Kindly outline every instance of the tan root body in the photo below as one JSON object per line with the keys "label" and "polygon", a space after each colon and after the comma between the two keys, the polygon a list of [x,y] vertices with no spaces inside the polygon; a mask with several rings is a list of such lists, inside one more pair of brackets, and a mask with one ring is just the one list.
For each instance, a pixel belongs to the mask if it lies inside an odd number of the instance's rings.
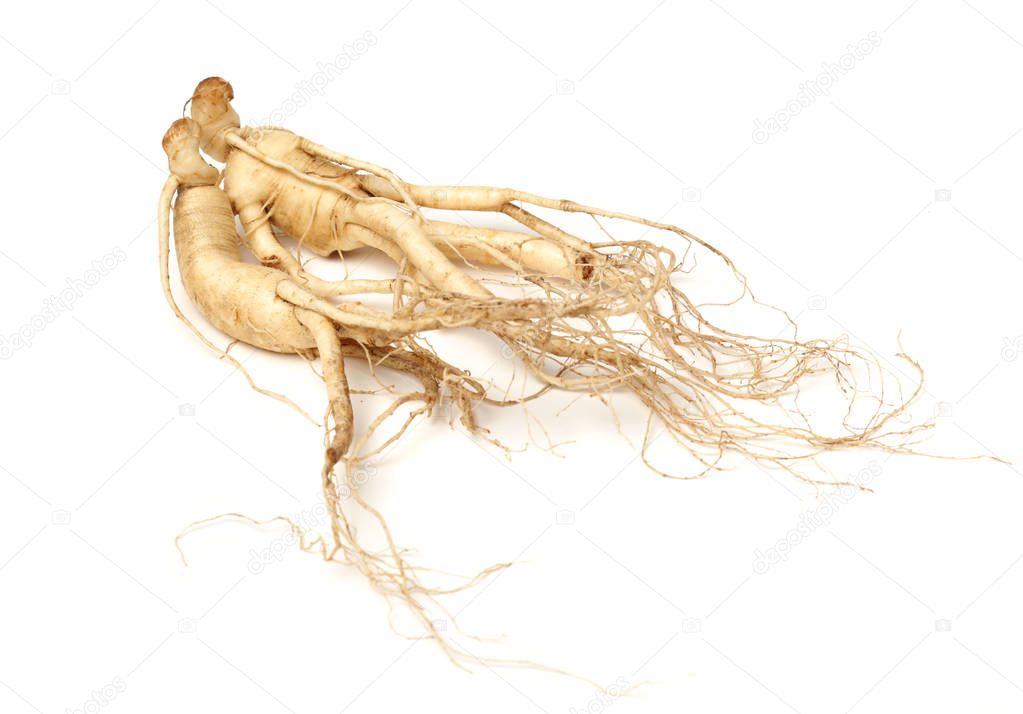
{"label": "tan root body", "polygon": [[[230,337],[267,350],[320,356],[331,416],[321,481],[332,518],[330,538],[306,533],[291,523],[307,549],[357,566],[381,592],[409,607],[429,637],[437,640],[454,661],[465,659],[432,625],[437,595],[472,584],[501,564],[453,588],[429,587],[392,538],[383,516],[361,496],[351,469],[384,448],[446,397],[457,406],[464,429],[497,442],[475,420],[474,405],[518,405],[554,389],[591,395],[610,405],[612,393],[629,393],[648,410],[643,457],[656,472],[675,478],[694,478],[724,467],[726,459],[747,459],[815,483],[825,482],[796,468],[828,452],[861,447],[909,453],[928,425],[908,421],[906,411],[921,389],[922,372],[906,393],[887,379],[877,357],[839,340],[800,340],[788,315],[789,336],[756,336],[718,326],[708,314],[743,301],[759,305],[730,259],[710,244],[673,225],[508,188],[408,185],[389,171],[336,152],[279,128],[243,128],[231,104],[233,89],[224,79],[210,78],[199,84],[191,99],[191,119],[174,123],[165,142],[172,174],[161,200],[161,242],[166,256],[168,208],[175,190],[174,224],[179,268],[186,292],[211,323]],[[442,358],[424,338],[423,332],[468,326],[497,336],[541,385],[532,393],[510,397]],[[398,395],[360,434],[356,434],[344,361],[354,359],[416,377],[422,391]],[[327,281],[310,272],[278,241],[273,226],[321,257],[366,246],[382,251],[399,266],[393,279]],[[729,302],[700,304],[682,288],[688,278],[687,259],[693,250],[708,255],[737,280],[741,294]],[[428,217],[423,208],[498,213],[517,221],[522,231],[464,226]],[[677,252],[645,239],[615,240],[603,225],[618,220],[666,232],[680,248]],[[654,428],[664,429],[689,461],[663,468],[647,459]],[[823,384],[838,416],[823,428],[811,423],[800,402],[805,392],[820,392]],[[567,214],[589,215],[608,239],[591,243],[555,223]],[[353,525],[345,502],[375,520],[386,547],[374,551]],[[403,410],[408,413],[395,434],[370,449],[370,435]],[[486,287],[480,271],[522,291],[523,297],[498,297]],[[386,293],[393,297],[391,310],[371,309],[347,297]],[[246,245],[264,266],[242,263],[232,214],[241,220]],[[225,164],[221,191],[217,173],[199,157],[198,148]],[[545,219],[525,205],[557,215]],[[902,353],[898,356],[919,372],[917,363]]]}
{"label": "tan root body", "polygon": [[541,238],[503,231],[479,230],[442,221],[425,221],[397,180],[382,177],[398,200],[372,198],[361,186],[357,169],[364,168],[390,178],[389,172],[337,154],[306,139],[278,128],[240,129],[238,116],[230,104],[234,92],[226,81],[211,77],[199,84],[191,100],[192,117],[202,125],[203,148],[215,158],[225,162],[225,188],[245,228],[253,251],[265,263],[278,264],[293,276],[308,279],[313,290],[325,296],[337,294],[336,289],[302,272],[299,263],[277,242],[268,223],[301,240],[303,246],[320,256],[364,246],[380,249],[399,263],[406,261],[432,286],[448,292],[485,297],[490,293],[451,261],[451,256],[514,268],[520,267],[550,275],[574,276],[577,255]]}
{"label": "tan root body", "polygon": [[[420,585],[393,542],[384,555],[363,548],[343,509],[341,493],[353,493],[357,503],[378,519],[387,533],[382,517],[360,497],[349,470],[340,483],[333,467],[343,460],[353,463],[349,453],[353,440],[352,404],[344,368],[344,357],[363,359],[413,375],[422,381],[425,392],[403,398],[394,406],[417,397],[426,403],[425,411],[439,398],[442,381],[448,391],[453,391],[468,414],[471,399],[478,399],[482,388],[466,379],[468,390],[457,379],[458,371],[429,355],[410,350],[374,349],[353,341],[336,322],[318,312],[316,303],[308,310],[299,304],[311,299],[280,270],[243,262],[239,251],[240,241],[226,194],[216,186],[217,172],[202,162],[198,152],[199,129],[193,121],[182,118],[169,129],[163,141],[172,172],[162,192],[158,212],[162,284],[173,311],[208,345],[214,347],[180,311],[171,292],[168,263],[170,248],[170,209],[173,198],[173,236],[182,283],[191,300],[207,320],[227,335],[254,346],[285,353],[317,353],[321,360],[332,422],[323,471],[323,488],[332,516],[333,542],[303,540],[303,547],[318,550],[325,559],[354,563],[382,592],[405,602],[427,630],[434,630],[424,602],[432,597],[434,590]],[[454,660],[457,654],[444,645]]]}

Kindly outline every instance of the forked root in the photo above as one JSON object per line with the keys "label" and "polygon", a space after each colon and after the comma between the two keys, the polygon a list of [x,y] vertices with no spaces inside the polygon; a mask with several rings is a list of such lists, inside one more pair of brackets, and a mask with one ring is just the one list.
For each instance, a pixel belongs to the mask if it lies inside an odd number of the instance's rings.
{"label": "forked root", "polygon": [[[553,389],[593,395],[612,407],[610,396],[624,391],[640,401],[649,413],[641,457],[653,471],[670,478],[698,478],[744,458],[812,483],[828,483],[800,472],[800,465],[819,466],[818,458],[827,453],[863,447],[890,453],[913,453],[931,424],[911,421],[908,411],[923,389],[923,369],[901,350],[898,355],[916,374],[915,380],[892,379],[878,357],[841,339],[802,340],[786,313],[787,336],[764,337],[721,326],[709,317],[711,310],[749,300],[759,305],[744,276],[725,253],[675,225],[502,187],[411,186],[390,172],[303,140],[300,146],[314,156],[357,171],[357,191],[262,154],[239,134],[227,130],[223,143],[294,179],[349,201],[349,216],[376,236],[388,236],[380,246],[401,263],[409,259],[429,285],[403,271],[393,280],[331,284],[301,270],[298,259],[289,254],[279,259],[291,278],[277,283],[277,296],[296,308],[296,315],[315,337],[332,407],[321,481],[331,518],[331,538],[315,538],[288,520],[305,550],[318,552],[325,560],[354,564],[390,602],[403,605],[456,664],[472,661],[435,627],[439,596],[469,587],[509,565],[497,564],[451,588],[431,586],[395,542],[383,516],[360,494],[358,469],[446,399],[457,406],[463,428],[490,439],[474,417],[477,403],[514,406]],[[421,334],[451,327],[470,327],[494,334],[518,357],[540,386],[531,394],[498,396],[460,367],[443,360]],[[417,378],[423,389],[395,397],[361,435],[355,436],[343,360],[358,359]],[[738,294],[724,302],[699,303],[681,286],[689,277],[689,252],[703,250],[725,265],[738,286]],[[465,228],[425,218],[422,208],[502,213],[520,224],[525,232]],[[499,298],[450,267],[448,256],[506,269],[502,279],[526,297]],[[528,209],[531,205],[549,211],[589,215],[607,238],[592,243]],[[600,220],[628,222],[672,234],[681,247],[677,252],[643,239],[618,240]],[[270,234],[269,218],[262,205],[243,209],[242,219],[261,258],[280,247]],[[691,461],[668,469],[655,464],[649,450],[659,427]],[[358,291],[392,294],[393,310],[386,312],[332,299]],[[823,424],[801,405],[808,393],[821,394],[825,388],[835,415]],[[356,511],[371,519],[385,546],[373,549],[351,522]],[[368,445],[373,434],[403,409],[408,413],[395,432],[374,449]]]}

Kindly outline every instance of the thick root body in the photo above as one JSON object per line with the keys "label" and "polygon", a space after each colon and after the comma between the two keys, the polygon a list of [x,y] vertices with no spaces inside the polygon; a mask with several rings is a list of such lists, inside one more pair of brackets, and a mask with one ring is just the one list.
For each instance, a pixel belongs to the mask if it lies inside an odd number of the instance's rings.
{"label": "thick root body", "polygon": [[[366,230],[393,244],[400,255],[436,288],[464,295],[489,296],[489,292],[451,262],[430,238],[419,216],[411,215],[389,201],[378,202],[362,200],[346,184],[349,174],[339,167],[304,152],[301,138],[284,131],[256,129],[229,137],[228,143],[236,149],[227,156],[225,188],[235,208],[246,213],[246,222],[251,225],[260,220],[253,207],[261,206],[266,213],[266,218],[320,256],[377,242],[360,241]],[[272,246],[263,238],[252,242],[261,260],[281,260],[281,248]],[[316,177],[316,184],[296,178],[293,172]],[[298,278],[294,264],[286,261],[283,266]],[[257,137],[259,145],[250,145],[245,137]],[[282,170],[279,165],[287,165],[292,171]]]}
{"label": "thick root body", "polygon": [[198,186],[180,190],[174,208],[175,242],[182,281],[192,302],[215,327],[233,338],[267,350],[292,353],[310,349],[316,346],[308,330],[295,316],[294,306],[278,297],[277,285],[288,277],[279,270],[243,262],[239,250],[240,241],[235,228],[234,217],[225,193],[215,186]]}
{"label": "thick root body", "polygon": [[[174,212],[182,277],[191,299],[220,330],[247,343],[277,351],[303,352],[315,348],[322,362],[332,418],[322,475],[325,497],[331,510],[332,539],[302,543],[325,558],[355,564],[383,594],[404,603],[452,658],[459,659],[430,619],[435,596],[448,591],[426,586],[392,539],[382,515],[364,500],[350,470],[400,437],[409,425],[447,397],[458,406],[463,426],[471,433],[485,433],[476,421],[475,404],[518,405],[552,389],[590,394],[609,404],[611,392],[628,392],[649,410],[642,455],[653,471],[672,478],[697,478],[745,459],[818,483],[795,469],[828,452],[862,447],[909,454],[929,426],[904,418],[922,388],[922,376],[904,393],[901,379],[893,383],[876,356],[840,340],[801,340],[785,314],[791,337],[760,337],[720,326],[708,317],[709,310],[755,300],[744,276],[721,251],[678,226],[510,188],[407,185],[388,171],[338,153],[280,129],[242,129],[230,105],[230,84],[207,79],[193,97],[193,114],[206,121],[201,133],[202,145],[225,163],[225,193],[213,186],[207,170],[185,151],[178,156],[179,197]],[[442,359],[421,334],[450,327],[472,327],[496,335],[542,385],[530,394],[496,396],[461,368]],[[344,359],[359,359],[418,378],[423,390],[400,395],[359,435],[355,435]],[[393,280],[328,282],[304,270],[299,258],[280,246],[271,224],[298,240],[301,247],[321,256],[369,245],[384,252],[400,267]],[[720,261],[732,272],[742,293],[730,301],[700,303],[683,289],[690,250]],[[425,218],[420,208],[500,213],[518,222],[527,232],[478,228]],[[527,207],[591,216],[608,238],[591,244],[556,224],[564,217],[540,218]],[[656,467],[647,457],[654,425],[661,425],[689,459],[684,466]],[[671,233],[681,255],[646,239],[616,240],[601,220],[628,222]],[[826,382],[838,415],[821,425],[799,404],[804,391]],[[526,297],[498,298],[462,268],[462,264],[506,270],[505,281]],[[345,501],[374,518],[387,546],[379,552],[366,547],[349,521]],[[369,437],[404,405],[422,403],[382,446],[369,450]],[[242,220],[249,246],[265,267],[241,264],[231,207]],[[393,295],[390,312],[336,299],[360,292]],[[919,371],[917,363],[902,353],[898,356]]]}

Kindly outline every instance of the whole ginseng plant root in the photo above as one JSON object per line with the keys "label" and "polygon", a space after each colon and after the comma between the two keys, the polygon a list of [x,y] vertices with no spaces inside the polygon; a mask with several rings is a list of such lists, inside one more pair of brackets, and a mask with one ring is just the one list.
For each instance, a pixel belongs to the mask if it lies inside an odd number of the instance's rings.
{"label": "whole ginseng plant root", "polygon": [[[199,157],[199,127],[191,119],[180,119],[167,131],[163,143],[172,170],[161,194],[158,210],[161,277],[164,293],[173,311],[208,346],[214,346],[178,307],[171,288],[169,265],[172,203],[174,244],[181,281],[192,302],[209,322],[235,340],[267,350],[320,358],[329,405],[329,426],[321,483],[331,518],[331,539],[310,535],[286,518],[306,550],[319,552],[324,559],[352,563],[385,595],[402,601],[455,662],[461,657],[437,632],[426,607],[441,590],[424,585],[393,542],[382,516],[361,497],[350,467],[372,454],[360,454],[366,437],[355,439],[350,391],[344,368],[345,358],[369,361],[373,366],[406,373],[422,383],[422,391],[400,396],[371,426],[369,431],[404,404],[419,400],[425,405],[410,415],[409,420],[429,411],[444,391],[462,409],[462,423],[471,431],[477,430],[471,404],[485,397],[484,387],[464,373],[410,342],[405,343],[402,336],[451,325],[456,326],[511,314],[534,314],[550,308],[544,304],[506,303],[486,312],[473,305],[457,310],[457,316],[444,304],[433,310],[429,305],[415,317],[404,318],[378,314],[349,305],[333,306],[308,294],[280,269],[244,262],[228,197],[217,185],[220,174]],[[344,493],[379,521],[388,542],[383,554],[364,547],[342,504]],[[340,480],[334,469],[343,460],[348,468]],[[463,587],[503,566],[486,569]],[[225,352],[237,369],[242,366]]]}
{"label": "whole ginseng plant root", "polygon": [[[201,147],[214,158],[225,161],[225,189],[242,221],[249,246],[262,261],[285,270],[308,291],[326,299],[356,292],[393,292],[398,311],[411,315],[427,300],[461,307],[501,304],[464,266],[506,268],[503,278],[534,289],[540,300],[575,308],[475,323],[503,339],[547,387],[600,394],[624,388],[640,398],[652,415],[701,466],[696,472],[664,475],[701,476],[729,452],[785,468],[826,451],[865,446],[903,452],[923,424],[907,426],[897,420],[920,391],[920,383],[892,398],[862,391],[857,385],[871,378],[874,391],[884,391],[878,358],[839,339],[804,341],[792,338],[755,336],[718,327],[679,286],[687,276],[683,263],[694,245],[722,262],[741,284],[741,298],[751,297],[745,277],[721,251],[677,226],[514,189],[465,186],[420,186],[407,184],[390,171],[344,155],[277,127],[243,128],[231,102],[234,88],[220,77],[203,79],[191,97],[191,113],[201,128]],[[330,283],[308,273],[276,238],[271,225],[321,256],[365,245],[380,248],[405,270],[403,280]],[[647,240],[607,240],[592,244],[525,209],[522,205],[636,224],[674,236],[682,254]],[[829,374],[835,379],[846,415],[835,432],[822,433],[809,425],[793,401],[810,378]],[[431,220],[422,214],[422,208],[501,213],[514,219],[531,232],[485,229]],[[865,415],[864,402],[876,405]],[[916,362],[899,353],[917,371]]]}
{"label": "whole ginseng plant root", "polygon": [[[463,428],[500,444],[476,422],[475,405],[518,405],[554,390],[592,395],[611,407],[615,394],[631,395],[647,408],[642,449],[643,461],[663,477],[698,478],[742,459],[816,483],[842,483],[813,476],[819,455],[863,446],[893,453],[911,453],[929,424],[912,421],[906,411],[921,391],[923,373],[914,359],[898,353],[919,376],[906,392],[871,353],[851,346],[845,338],[802,340],[785,312],[785,336],[759,336],[719,325],[709,314],[758,303],[732,261],[715,247],[674,225],[508,188],[409,185],[386,169],[335,152],[283,129],[242,127],[232,104],[233,88],[215,76],[200,83],[192,96],[188,139],[224,165],[222,192],[189,142],[188,159],[203,165],[203,187],[221,215],[230,207],[242,222],[245,243],[267,271],[262,291],[238,289],[218,304],[232,319],[206,312],[210,322],[236,339],[272,350],[320,355],[335,427],[330,431],[321,481],[331,517],[331,537],[309,534],[288,520],[306,550],[356,565],[383,594],[408,606],[425,630],[455,662],[465,659],[431,624],[437,595],[465,587],[506,564],[495,566],[453,588],[428,587],[393,539],[382,515],[361,496],[351,470],[400,437],[414,420],[429,414],[445,397],[458,407]],[[426,339],[425,332],[466,326],[498,337],[535,380],[533,391],[513,396],[469,376],[467,369],[441,357]],[[423,390],[398,396],[357,438],[352,435],[351,403],[343,376],[346,358],[415,376]],[[275,229],[322,257],[368,245],[385,253],[398,266],[393,279],[328,281],[312,273],[278,239]],[[688,289],[697,253],[716,261],[740,287],[739,295],[729,301],[699,302]],[[479,228],[432,219],[424,208],[500,214],[517,222],[522,229]],[[269,303],[295,316],[286,329],[242,331],[232,322],[240,309],[263,320]],[[362,545],[341,492],[377,522],[387,547],[378,552]],[[648,450],[658,429],[668,433],[684,459],[673,459],[671,468],[655,464]],[[677,251],[640,236],[628,240],[611,237],[607,224],[630,224],[668,236]],[[396,433],[372,450],[368,445],[372,433],[406,406],[418,402]],[[558,222],[588,215],[604,234],[600,242],[586,241]],[[390,295],[391,309],[371,309],[351,296]],[[180,266],[187,290],[204,313],[212,303],[188,285],[185,264]],[[810,412],[830,415],[827,425],[813,423]],[[514,297],[500,296],[484,284],[493,282]],[[800,406],[808,394],[816,399],[812,409]]]}

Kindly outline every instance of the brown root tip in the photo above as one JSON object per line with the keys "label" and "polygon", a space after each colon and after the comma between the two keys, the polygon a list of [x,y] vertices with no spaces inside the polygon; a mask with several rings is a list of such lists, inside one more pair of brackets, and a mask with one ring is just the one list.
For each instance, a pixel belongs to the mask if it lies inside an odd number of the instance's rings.
{"label": "brown root tip", "polygon": [[591,256],[581,253],[577,256],[577,265],[579,269],[581,280],[588,281],[593,277],[594,269],[593,260]]}
{"label": "brown root tip", "polygon": [[173,122],[163,137],[162,146],[168,158],[169,169],[181,182],[183,186],[211,185],[216,184],[219,178],[219,172],[203,160],[199,151],[201,128],[197,122],[188,118],[182,118]]}
{"label": "brown root tip", "polygon": [[162,141],[162,148],[169,157],[177,148],[181,147],[191,141],[197,145],[200,137],[200,127],[198,123],[189,118],[182,118],[173,122],[165,134]]}
{"label": "brown root tip", "polygon": [[202,96],[207,96],[211,98],[218,98],[226,102],[233,100],[233,88],[227,80],[217,76],[212,76],[201,81],[196,87],[193,93],[193,97]]}
{"label": "brown root tip", "polygon": [[233,89],[227,81],[219,77],[209,77],[198,84],[191,98],[191,116],[201,127],[200,143],[202,150],[218,161],[225,161],[229,148],[225,142],[225,131],[240,127],[240,120],[230,102],[234,98]]}
{"label": "brown root tip", "polygon": [[233,111],[230,102],[234,99],[233,89],[229,82],[219,77],[209,77],[198,84],[191,98],[191,116],[203,126],[208,126],[221,120],[225,114]]}

